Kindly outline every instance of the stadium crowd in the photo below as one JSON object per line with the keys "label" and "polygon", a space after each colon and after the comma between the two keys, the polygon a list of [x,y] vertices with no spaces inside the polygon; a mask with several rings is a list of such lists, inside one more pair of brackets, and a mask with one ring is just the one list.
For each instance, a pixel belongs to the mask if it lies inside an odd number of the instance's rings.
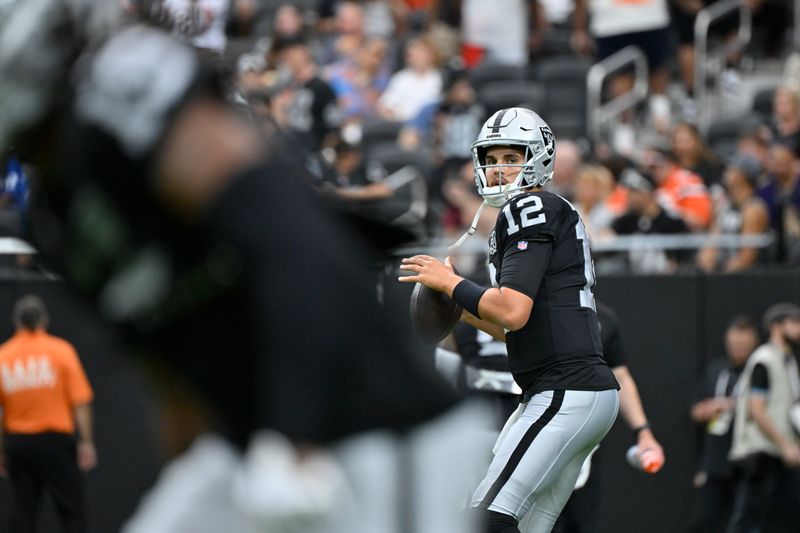
{"label": "stadium crowd", "polygon": [[[688,26],[703,3],[678,2],[667,11],[666,2],[642,3],[642,12],[620,13],[630,27],[608,27],[608,8],[589,7],[589,24],[583,1],[571,6],[556,0],[487,2],[432,0],[401,0],[276,2],[251,0],[125,1],[127,11],[167,27],[193,44],[204,57],[230,73],[230,97],[267,131],[278,129],[297,138],[321,189],[344,205],[411,229],[419,241],[461,234],[480,202],[472,183],[470,144],[487,114],[498,108],[519,105],[533,107],[551,126],[560,142],[553,190],[576,203],[594,239],[598,272],[732,272],[767,262],[800,261],[800,163],[800,83],[789,68],[776,86],[760,93],[746,117],[716,121],[705,132],[693,122],[692,73],[683,57],[691,50]],[[628,44],[636,44],[644,50],[651,68],[650,95],[635,117],[625,115],[607,140],[587,134],[586,73],[590,65]],[[757,58],[786,56],[786,17],[762,5],[754,7],[755,41],[746,52]],[[27,190],[17,182],[24,173],[13,153],[5,155],[2,208],[12,218],[3,225],[6,234],[19,234]],[[614,236],[694,233],[695,238],[661,241],[647,247]],[[611,78],[610,94],[625,91],[625,72]],[[490,226],[495,214],[490,208],[479,230]],[[672,49],[679,49],[677,64],[667,63]],[[737,240],[737,236],[761,236],[765,239]],[[679,88],[667,97],[667,85]],[[724,73],[737,78],[734,66]],[[770,38],[759,44],[758,35]]]}

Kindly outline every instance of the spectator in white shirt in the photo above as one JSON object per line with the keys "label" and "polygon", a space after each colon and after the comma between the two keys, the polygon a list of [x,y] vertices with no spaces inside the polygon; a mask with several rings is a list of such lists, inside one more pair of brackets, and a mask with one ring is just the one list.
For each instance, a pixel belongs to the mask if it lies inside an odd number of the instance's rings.
{"label": "spectator in white shirt", "polygon": [[425,107],[439,100],[442,90],[442,78],[438,68],[438,54],[434,45],[424,37],[409,41],[405,53],[405,67],[392,76],[386,89],[378,101],[379,114],[386,119],[404,122],[412,119]]}

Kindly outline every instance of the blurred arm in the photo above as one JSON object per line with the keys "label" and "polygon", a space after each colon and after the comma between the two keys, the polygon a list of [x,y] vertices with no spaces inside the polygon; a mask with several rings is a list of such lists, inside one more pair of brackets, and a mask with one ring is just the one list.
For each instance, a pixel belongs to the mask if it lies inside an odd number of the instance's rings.
{"label": "blurred arm", "polygon": [[[622,365],[612,368],[615,376],[620,385],[620,410],[627,424],[633,429],[641,427],[648,423],[638,390],[635,382],[626,365]],[[646,428],[638,432],[638,446],[642,449],[654,449],[663,454],[663,450],[661,446],[655,438],[650,428]]]}
{"label": "blurred arm", "polygon": [[97,463],[97,456],[93,438],[93,417],[92,408],[90,403],[84,403],[73,408],[73,412],[78,434],[77,455],[78,465],[83,471],[87,471],[95,467]]}
{"label": "blurred arm", "polygon": [[766,410],[766,399],[764,394],[752,394],[748,401],[748,408],[750,416],[753,418],[759,428],[780,450],[786,461],[788,455],[791,461],[786,462],[800,461],[800,451],[796,445],[785,438],[779,432],[770,418]]}
{"label": "blurred arm", "polygon": [[588,2],[591,0],[575,0],[575,4],[573,14],[573,29],[571,39],[571,45],[577,54],[588,55],[591,51],[591,39],[588,32]]}
{"label": "blurred arm", "polygon": [[[741,235],[761,235],[767,230],[768,224],[768,215],[763,206],[750,204],[742,213],[742,226]],[[736,255],[731,258],[725,266],[725,272],[731,272],[747,268],[756,264],[758,260],[759,248],[751,247],[741,247]]]}

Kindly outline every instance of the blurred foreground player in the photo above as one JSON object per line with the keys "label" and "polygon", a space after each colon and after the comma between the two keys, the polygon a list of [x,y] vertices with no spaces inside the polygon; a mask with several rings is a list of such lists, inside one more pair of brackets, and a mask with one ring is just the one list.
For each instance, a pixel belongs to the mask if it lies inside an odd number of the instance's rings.
{"label": "blurred foreground player", "polygon": [[[35,241],[43,255],[60,267],[66,278],[92,300],[103,317],[118,328],[162,384],[173,424],[167,425],[173,454],[184,452],[128,526],[129,532],[285,531],[302,519],[305,531],[334,531],[326,517],[341,518],[343,476],[323,447],[357,433],[384,428],[411,430],[453,408],[457,398],[426,364],[415,357],[395,318],[376,303],[374,278],[363,245],[309,193],[291,148],[277,139],[261,140],[254,126],[226,104],[218,74],[204,67],[190,48],[157,29],[137,25],[113,31],[110,38],[102,39],[111,2],[33,0],[8,3],[0,35],[0,146],[13,137],[39,167],[43,194],[35,200],[32,221]],[[364,531],[357,514],[343,531]],[[260,446],[243,461],[240,454],[254,442]],[[184,498],[187,481],[193,490]]]}
{"label": "blurred foreground player", "polygon": [[592,288],[595,282],[588,238],[578,213],[565,199],[540,189],[552,177],[556,141],[548,125],[535,113],[522,107],[497,110],[486,122],[472,148],[478,190],[487,204],[502,208],[488,244],[494,288],[487,289],[455,274],[450,264],[424,255],[403,259],[402,268],[412,273],[399,279],[404,282],[418,282],[447,294],[465,309],[463,320],[507,343],[511,373],[524,392],[521,405],[509,419],[494,448],[495,455],[488,472],[473,495],[471,506],[485,511],[491,533],[519,532],[518,521],[530,512],[530,532],[549,532],[571,493],[585,458],[592,452],[613,424],[619,407],[618,385],[611,370],[604,360]]}

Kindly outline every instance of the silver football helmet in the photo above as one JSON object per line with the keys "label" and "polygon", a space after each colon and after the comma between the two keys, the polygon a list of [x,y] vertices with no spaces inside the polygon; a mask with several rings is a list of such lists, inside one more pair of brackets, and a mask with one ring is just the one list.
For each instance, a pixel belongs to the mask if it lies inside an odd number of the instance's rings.
{"label": "silver football helmet", "polygon": [[[547,124],[538,114],[527,108],[517,107],[502,109],[493,114],[483,125],[477,139],[472,145],[472,152],[477,190],[489,206],[500,207],[511,197],[528,187],[540,187],[553,177],[555,154],[555,137]],[[519,165],[497,164],[487,164],[486,157],[488,149],[495,146],[509,146],[521,148],[525,151],[524,162],[521,169],[512,183],[489,186],[486,174],[487,169],[508,167],[519,168]]]}

